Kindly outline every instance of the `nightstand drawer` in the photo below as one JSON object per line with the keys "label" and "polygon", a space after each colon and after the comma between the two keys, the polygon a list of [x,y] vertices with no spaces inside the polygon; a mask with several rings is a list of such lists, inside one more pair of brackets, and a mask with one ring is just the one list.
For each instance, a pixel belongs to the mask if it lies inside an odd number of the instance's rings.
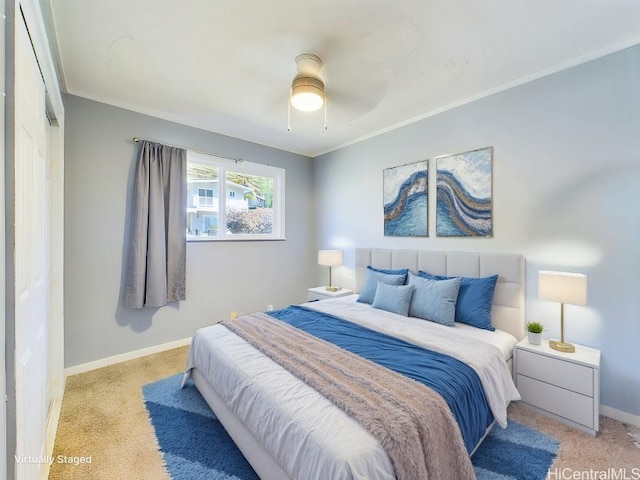
{"label": "nightstand drawer", "polygon": [[553,385],[560,385],[565,389],[573,391],[586,396],[593,397],[594,393],[593,386],[593,369],[585,366],[530,352],[520,349],[517,353],[517,373]]}
{"label": "nightstand drawer", "polygon": [[[517,388],[522,397],[522,401],[580,424],[590,429],[594,429],[594,409],[593,398],[583,395],[558,387],[518,374],[517,377]],[[520,358],[518,358],[518,370],[519,366]]]}
{"label": "nightstand drawer", "polygon": [[328,298],[332,298],[324,294],[313,292],[309,292],[308,295],[308,301],[313,301],[324,300]]}
{"label": "nightstand drawer", "polygon": [[347,296],[353,294],[353,291],[348,289],[343,288],[339,288],[335,291],[330,291],[325,288],[327,287],[316,287],[308,289],[308,302],[314,301],[323,300],[334,298],[338,298]]}

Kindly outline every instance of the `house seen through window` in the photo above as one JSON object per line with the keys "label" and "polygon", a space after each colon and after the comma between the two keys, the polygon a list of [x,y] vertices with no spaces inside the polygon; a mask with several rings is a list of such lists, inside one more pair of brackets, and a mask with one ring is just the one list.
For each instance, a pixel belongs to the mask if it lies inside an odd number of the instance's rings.
{"label": "house seen through window", "polygon": [[187,172],[188,196],[187,201],[187,224],[186,228],[188,240],[233,240],[284,239],[284,169],[255,163],[236,161],[189,151],[188,155]]}

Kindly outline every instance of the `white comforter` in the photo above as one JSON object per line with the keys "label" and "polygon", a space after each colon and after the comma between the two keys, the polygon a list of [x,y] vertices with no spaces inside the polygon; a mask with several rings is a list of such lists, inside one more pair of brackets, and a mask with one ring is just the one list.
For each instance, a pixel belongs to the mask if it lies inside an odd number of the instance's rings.
{"label": "white comforter", "polygon": [[[511,400],[519,400],[520,396],[515,386],[506,363],[500,350],[492,344],[478,341],[477,336],[470,336],[469,331],[445,326],[413,317],[405,317],[379,310],[355,301],[356,295],[347,298],[337,299],[333,302],[322,301],[305,305],[308,307],[344,318],[358,324],[393,335],[424,346],[432,350],[448,354],[471,366],[478,374],[484,388],[486,396],[495,419],[504,428],[507,424],[507,415],[506,410]],[[516,339],[512,337],[512,349],[516,343]],[[501,335],[506,332],[500,332],[496,335]]]}
{"label": "white comforter", "polygon": [[[381,445],[364,429],[328,400],[223,326],[215,325],[197,331],[193,338],[186,378],[192,368],[197,368],[207,379],[226,404],[289,475],[293,479],[317,480],[334,479],[382,480],[395,478],[390,460]],[[506,408],[510,400],[518,400],[519,396],[499,349],[492,345],[470,338],[468,334],[422,320],[403,317],[354,302],[354,297],[309,303],[305,306],[342,317],[360,324],[405,338],[435,350],[447,353],[471,365],[478,373],[494,416],[501,425],[506,426]]]}

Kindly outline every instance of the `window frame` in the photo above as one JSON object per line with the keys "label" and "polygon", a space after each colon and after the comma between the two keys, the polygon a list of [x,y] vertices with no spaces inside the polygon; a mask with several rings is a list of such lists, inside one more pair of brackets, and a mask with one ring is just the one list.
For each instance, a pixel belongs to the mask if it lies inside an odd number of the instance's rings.
{"label": "window frame", "polygon": [[[234,160],[190,150],[187,150],[187,164],[193,163],[211,166],[218,168],[218,231],[216,235],[210,236],[197,236],[188,234],[185,226],[186,242],[233,241],[261,241],[286,240],[285,233],[285,169],[279,167],[240,160]],[[268,234],[235,234],[227,233],[225,228],[227,221],[227,200],[230,199],[227,192],[226,180],[228,172],[256,176],[273,178],[273,219],[272,232]],[[185,209],[188,208],[188,200],[185,200]]]}

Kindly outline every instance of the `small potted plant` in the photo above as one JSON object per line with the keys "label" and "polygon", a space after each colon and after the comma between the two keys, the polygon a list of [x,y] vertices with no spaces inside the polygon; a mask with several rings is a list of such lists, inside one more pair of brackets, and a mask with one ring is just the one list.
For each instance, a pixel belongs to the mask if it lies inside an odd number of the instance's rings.
{"label": "small potted plant", "polygon": [[528,334],[528,339],[529,343],[536,345],[540,345],[542,342],[542,333],[544,329],[542,324],[538,322],[530,322],[525,324]]}

